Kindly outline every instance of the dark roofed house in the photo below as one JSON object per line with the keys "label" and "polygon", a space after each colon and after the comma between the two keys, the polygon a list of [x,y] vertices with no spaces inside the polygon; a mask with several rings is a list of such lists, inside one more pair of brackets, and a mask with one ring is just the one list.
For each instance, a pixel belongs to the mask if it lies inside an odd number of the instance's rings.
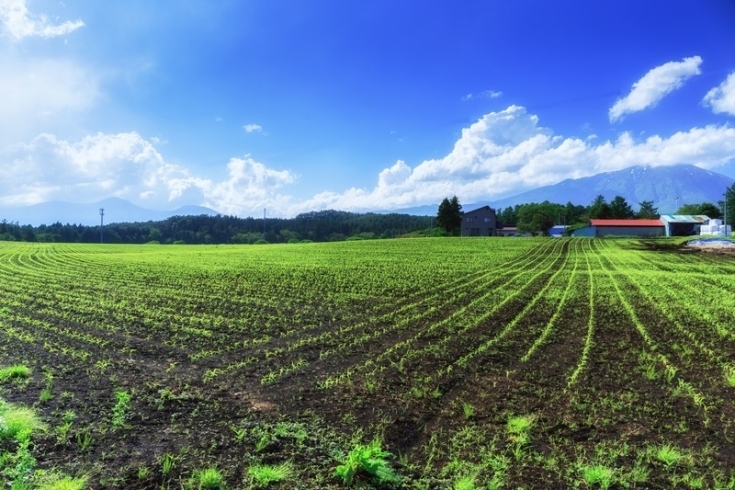
{"label": "dark roofed house", "polygon": [[462,227],[461,232],[462,236],[496,236],[497,223],[497,219],[495,211],[487,205],[482,207],[468,212],[463,213],[462,220]]}

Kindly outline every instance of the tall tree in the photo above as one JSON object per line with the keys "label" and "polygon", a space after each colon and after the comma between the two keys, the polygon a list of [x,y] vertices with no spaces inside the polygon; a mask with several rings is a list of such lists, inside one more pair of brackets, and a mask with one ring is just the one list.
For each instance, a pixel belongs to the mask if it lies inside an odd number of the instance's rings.
{"label": "tall tree", "polygon": [[589,209],[589,217],[593,219],[601,219],[612,218],[611,213],[612,214],[610,206],[606,201],[603,195],[598,195],[590,206]]}
{"label": "tall tree", "polygon": [[735,183],[727,188],[725,194],[725,198],[724,202],[722,202],[720,207],[723,211],[723,215],[727,216],[727,224],[733,224],[735,221]]}
{"label": "tall tree", "polygon": [[498,216],[500,220],[504,226],[516,226],[518,217],[517,214],[518,208],[518,204],[514,208],[510,206],[502,210],[502,212],[498,209]]}
{"label": "tall tree", "polygon": [[544,236],[548,235],[549,229],[554,226],[554,222],[560,215],[565,206],[554,204],[545,201],[542,203],[533,203],[521,205],[518,211],[518,229],[522,232],[532,232],[544,234]]}
{"label": "tall tree", "polygon": [[660,217],[659,213],[657,208],[653,206],[653,201],[642,201],[640,204],[640,208],[636,216],[637,218],[642,219],[656,219]]}
{"label": "tall tree", "polygon": [[724,202],[720,202],[720,207],[719,207],[712,203],[708,202],[704,202],[700,204],[683,204],[674,214],[689,215],[705,215],[713,219],[721,219],[723,216],[721,209],[724,209]]}
{"label": "tall tree", "polygon": [[456,195],[451,198],[452,199],[444,198],[439,206],[437,216],[437,225],[442,228],[448,233],[452,235],[459,235],[461,230],[462,216],[462,207]]}
{"label": "tall tree", "polygon": [[626,219],[633,218],[635,214],[631,207],[627,202],[624,197],[618,195],[611,201],[610,206],[611,214],[611,218],[616,219]]}

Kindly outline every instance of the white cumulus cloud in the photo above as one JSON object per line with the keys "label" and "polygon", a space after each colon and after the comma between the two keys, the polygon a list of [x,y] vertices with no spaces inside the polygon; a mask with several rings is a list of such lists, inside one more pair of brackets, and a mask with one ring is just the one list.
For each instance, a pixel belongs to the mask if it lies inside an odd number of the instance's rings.
{"label": "white cumulus cloud", "polygon": [[732,72],[720,85],[710,90],[705,96],[703,100],[704,104],[711,107],[714,113],[726,113],[731,115],[735,115],[735,72]]}
{"label": "white cumulus cloud", "polygon": [[262,132],[262,128],[260,125],[256,124],[248,124],[243,127],[243,128],[247,133]]}
{"label": "white cumulus cloud", "polygon": [[667,136],[653,135],[642,140],[625,131],[613,140],[598,141],[596,137],[582,138],[560,136],[541,126],[537,117],[519,106],[511,106],[504,110],[487,113],[465,129],[444,157],[422,161],[413,167],[401,160],[379,172],[372,187],[353,187],[341,192],[327,190],[299,201],[288,194],[287,187],[298,180],[292,171],[273,169],[249,156],[231,158],[226,164],[224,178],[216,179],[195,172],[185,166],[168,162],[153,142],[134,132],[111,134],[98,133],[70,142],[50,134],[42,134],[28,142],[0,150],[0,206],[30,204],[51,200],[90,202],[113,196],[124,198],[149,208],[168,209],[187,204],[205,205],[226,214],[257,216],[267,207],[270,216],[292,216],[298,213],[331,208],[356,211],[385,210],[437,203],[446,196],[457,195],[462,202],[501,198],[570,178],[579,178],[641,164],[656,166],[688,163],[712,170],[735,161],[735,129],[727,124],[696,127]]}
{"label": "white cumulus cloud", "polygon": [[289,198],[276,193],[277,188],[295,181],[295,175],[288,171],[271,169],[249,157],[231,159],[227,166],[228,178],[222,181],[217,181],[194,174],[186,167],[167,162],[151,142],[134,132],[90,135],[76,142],[65,141],[50,134],[41,134],[28,143],[14,145],[0,152],[0,205],[27,205],[50,200],[62,200],[72,202],[90,202],[114,196],[130,200],[139,204],[159,209],[194,203],[208,206],[225,213],[243,215],[251,214],[265,207],[285,209],[290,203]]}
{"label": "white cumulus cloud", "polygon": [[686,80],[701,73],[699,66],[702,62],[702,58],[698,56],[685,58],[680,62],[669,62],[652,69],[633,85],[631,92],[626,96],[617,100],[609,110],[609,118],[612,123],[619,120],[626,114],[634,113],[656,105],[663,97],[682,86]]}
{"label": "white cumulus cloud", "polygon": [[538,187],[557,183],[569,178],[579,178],[641,164],[655,166],[688,163],[710,169],[735,161],[735,129],[727,125],[709,126],[678,132],[668,137],[654,136],[639,141],[625,131],[616,140],[598,142],[596,138],[583,139],[553,135],[551,131],[538,125],[538,118],[519,106],[511,106],[504,110],[487,114],[464,130],[451,151],[442,158],[423,161],[413,168],[401,160],[379,173],[376,186],[372,188],[353,187],[343,192],[323,192],[293,207],[294,211],[334,208],[349,210],[393,209],[440,202],[443,197],[457,194],[464,202],[505,197]]}
{"label": "white cumulus cloud", "polygon": [[66,21],[60,24],[51,24],[45,15],[34,15],[29,12],[26,0],[0,0],[0,22],[4,33],[17,41],[27,37],[37,36],[47,38],[65,35],[74,31],[84,26],[84,22],[80,20],[70,21]]}

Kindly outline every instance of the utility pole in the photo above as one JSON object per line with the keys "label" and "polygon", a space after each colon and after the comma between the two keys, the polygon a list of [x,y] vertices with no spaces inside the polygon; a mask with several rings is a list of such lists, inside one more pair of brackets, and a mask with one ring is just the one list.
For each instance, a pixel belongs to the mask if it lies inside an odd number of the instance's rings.
{"label": "utility pole", "polygon": [[265,241],[266,225],[266,208],[264,208],[263,223],[263,238]]}
{"label": "utility pole", "polygon": [[104,208],[100,208],[99,210],[100,218],[100,243],[103,243],[103,228]]}

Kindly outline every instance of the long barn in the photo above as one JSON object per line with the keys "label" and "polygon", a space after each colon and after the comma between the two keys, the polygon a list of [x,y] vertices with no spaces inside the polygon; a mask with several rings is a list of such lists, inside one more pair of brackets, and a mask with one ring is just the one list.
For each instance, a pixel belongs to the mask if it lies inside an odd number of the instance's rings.
{"label": "long barn", "polygon": [[573,235],[576,237],[582,236],[597,237],[601,237],[613,235],[618,236],[632,236],[653,237],[666,236],[666,228],[662,220],[654,219],[591,219],[588,227],[575,230]]}

